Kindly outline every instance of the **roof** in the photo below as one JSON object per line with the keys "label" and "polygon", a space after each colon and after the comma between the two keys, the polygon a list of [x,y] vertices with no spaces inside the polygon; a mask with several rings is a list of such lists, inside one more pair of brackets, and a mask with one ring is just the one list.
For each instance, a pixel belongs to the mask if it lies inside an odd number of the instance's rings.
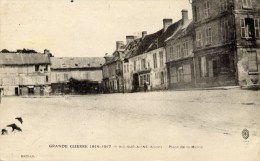
{"label": "roof", "polygon": [[135,55],[136,55],[138,48],[139,47],[142,40],[140,37],[139,39],[135,39],[135,40],[127,44],[125,51],[125,60],[126,60],[134,56]]}
{"label": "roof", "polygon": [[108,65],[113,63],[119,60],[120,60],[120,54],[123,54],[124,53],[123,50],[116,50],[111,57],[106,57],[108,58],[104,65]]}
{"label": "roof", "polygon": [[54,69],[62,69],[75,68],[73,69],[80,68],[94,68],[103,67],[101,66],[105,63],[105,59],[102,57],[51,57],[51,68]]}
{"label": "roof", "polygon": [[0,53],[0,65],[25,65],[42,64],[50,64],[50,60],[49,56],[45,55],[41,53]]}
{"label": "roof", "polygon": [[162,47],[165,46],[165,40],[169,38],[174,32],[176,32],[181,25],[182,24],[182,20],[180,20],[170,25],[164,32],[164,29],[162,29],[152,34],[146,35],[139,43],[137,48],[131,51],[131,54],[128,54],[126,57],[126,59],[131,58],[136,56]]}
{"label": "roof", "polygon": [[174,33],[167,39],[165,40],[166,42],[170,40],[176,40],[180,38],[185,36],[193,34],[192,33],[193,26],[193,22],[192,20],[188,20],[187,23],[186,23]]}

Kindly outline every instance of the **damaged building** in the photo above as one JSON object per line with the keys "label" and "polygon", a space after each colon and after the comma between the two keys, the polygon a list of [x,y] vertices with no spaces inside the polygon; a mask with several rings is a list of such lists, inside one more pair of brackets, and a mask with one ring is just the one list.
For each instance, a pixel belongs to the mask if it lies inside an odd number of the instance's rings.
{"label": "damaged building", "polygon": [[102,80],[102,67],[105,62],[105,58],[95,57],[52,57],[51,60],[51,80],[52,94],[79,94],[96,93],[100,93],[102,90],[101,82]]}
{"label": "damaged building", "polygon": [[50,54],[48,50],[45,50],[44,53],[31,53],[9,52],[0,52],[0,89],[2,90],[2,94],[7,96],[32,95],[46,95],[51,91],[50,86]]}

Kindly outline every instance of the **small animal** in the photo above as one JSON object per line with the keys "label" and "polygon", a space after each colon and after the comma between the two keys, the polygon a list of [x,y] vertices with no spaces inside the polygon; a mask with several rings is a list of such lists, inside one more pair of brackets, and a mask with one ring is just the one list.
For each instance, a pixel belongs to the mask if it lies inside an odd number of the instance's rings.
{"label": "small animal", "polygon": [[1,135],[7,135],[8,133],[6,129],[2,129],[1,132],[2,132]]}
{"label": "small animal", "polygon": [[17,119],[22,125],[23,121],[21,117],[17,117],[14,119]]}
{"label": "small animal", "polygon": [[15,130],[22,132],[22,129],[15,124],[9,124],[11,125],[7,125],[7,127],[11,127],[12,128],[12,132]]}

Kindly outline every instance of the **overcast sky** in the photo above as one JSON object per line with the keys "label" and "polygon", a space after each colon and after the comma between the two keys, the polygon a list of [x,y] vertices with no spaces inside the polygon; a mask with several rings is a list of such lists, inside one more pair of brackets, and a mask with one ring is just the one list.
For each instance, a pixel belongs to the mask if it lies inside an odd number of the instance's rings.
{"label": "overcast sky", "polygon": [[45,48],[50,50],[56,57],[84,57],[103,56],[107,53],[111,54],[115,49],[116,41],[125,41],[125,35],[140,35],[142,31],[146,31],[150,34],[159,30],[163,27],[162,18],[172,18],[174,22],[181,19],[181,9],[189,9],[189,18],[191,18],[191,5],[188,0],[74,0],[73,4],[70,0],[0,0],[0,50],[4,49],[13,50],[26,48],[36,50],[42,53]]}

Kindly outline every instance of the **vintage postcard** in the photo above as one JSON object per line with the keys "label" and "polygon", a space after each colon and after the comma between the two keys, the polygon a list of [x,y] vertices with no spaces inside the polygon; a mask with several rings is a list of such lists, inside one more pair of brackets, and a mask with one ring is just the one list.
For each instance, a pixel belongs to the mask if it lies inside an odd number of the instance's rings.
{"label": "vintage postcard", "polygon": [[260,0],[36,0],[0,0],[0,161],[260,161]]}

